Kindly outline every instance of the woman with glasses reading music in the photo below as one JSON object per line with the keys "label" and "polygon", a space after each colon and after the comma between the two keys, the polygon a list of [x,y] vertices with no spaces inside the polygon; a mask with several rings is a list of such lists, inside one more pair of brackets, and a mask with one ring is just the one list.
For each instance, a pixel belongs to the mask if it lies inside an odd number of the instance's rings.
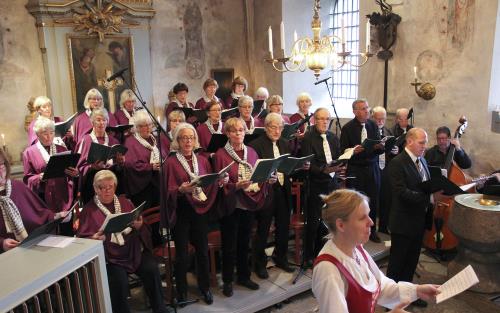
{"label": "woman with glasses reading music", "polygon": [[196,130],[199,136],[199,141],[200,147],[205,150],[208,148],[211,138],[213,134],[223,134],[223,123],[221,120],[221,113],[222,109],[220,103],[216,101],[212,101],[207,104],[206,108],[208,117],[207,121],[199,125]]}
{"label": "woman with glasses reading music", "polygon": [[251,175],[258,156],[254,149],[244,144],[245,128],[244,121],[238,118],[230,118],[225,123],[224,130],[228,138],[227,144],[218,150],[213,157],[214,161],[214,171],[219,171],[233,162],[229,172],[229,181],[223,186],[221,198],[217,206],[217,213],[219,217],[222,245],[222,264],[223,294],[230,298],[233,294],[232,286],[235,261],[237,269],[237,284],[256,291],[260,286],[250,279],[250,270],[248,259],[249,243],[253,218],[253,212],[264,207],[269,193],[269,183],[276,183],[276,176],[272,177],[269,182],[259,183],[250,182]]}
{"label": "woman with glasses reading music", "polygon": [[166,199],[169,226],[172,230],[176,249],[175,270],[178,298],[181,303],[187,299],[187,283],[186,274],[189,267],[188,245],[190,241],[195,246],[198,287],[206,304],[212,304],[213,297],[209,289],[209,276],[208,243],[207,237],[208,231],[208,211],[215,200],[218,186],[216,184],[205,187],[197,187],[192,181],[198,176],[212,173],[212,168],[209,161],[203,156],[194,153],[195,149],[199,147],[198,136],[193,126],[187,123],[180,123],[174,131],[174,139],[171,145],[172,150],[176,152],[169,157],[164,164],[165,174],[165,185],[167,189]]}

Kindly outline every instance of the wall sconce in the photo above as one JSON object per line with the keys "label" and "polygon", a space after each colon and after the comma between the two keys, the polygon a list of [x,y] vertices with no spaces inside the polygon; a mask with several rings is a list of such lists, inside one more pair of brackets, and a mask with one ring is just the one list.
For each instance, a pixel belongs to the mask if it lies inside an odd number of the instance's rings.
{"label": "wall sconce", "polygon": [[428,101],[434,98],[436,94],[436,88],[432,84],[428,82],[424,83],[418,80],[417,73],[417,69],[415,65],[414,67],[414,81],[409,83],[411,84],[410,85],[414,86],[416,94],[423,99]]}

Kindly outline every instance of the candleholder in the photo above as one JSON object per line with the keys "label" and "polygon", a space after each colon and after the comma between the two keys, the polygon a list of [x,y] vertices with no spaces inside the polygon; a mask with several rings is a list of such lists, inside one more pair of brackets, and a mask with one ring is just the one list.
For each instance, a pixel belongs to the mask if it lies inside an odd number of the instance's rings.
{"label": "candleholder", "polygon": [[436,89],[432,84],[428,82],[424,83],[418,80],[418,78],[415,78],[413,82],[410,82],[410,85],[414,86],[416,92],[418,96],[427,101],[431,100],[435,97],[436,93]]}
{"label": "candleholder", "polygon": [[7,147],[7,145],[3,145],[2,148],[4,152],[4,154],[6,157],[9,163],[12,164],[13,160],[12,156],[9,151]]}

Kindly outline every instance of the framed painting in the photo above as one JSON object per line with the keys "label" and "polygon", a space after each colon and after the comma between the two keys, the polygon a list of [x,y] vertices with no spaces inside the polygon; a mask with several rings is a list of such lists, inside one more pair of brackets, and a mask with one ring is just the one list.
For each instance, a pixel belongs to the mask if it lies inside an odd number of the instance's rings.
{"label": "framed painting", "polygon": [[216,92],[216,96],[220,99],[225,99],[230,95],[232,90],[231,88],[233,79],[234,79],[234,69],[230,68],[226,69],[212,69],[211,72],[211,77],[217,81],[219,86],[218,90]]}
{"label": "framed painting", "polygon": [[116,81],[116,86],[105,82],[106,78],[124,68],[129,68],[123,75],[123,79],[131,86],[134,73],[134,60],[132,40],[131,36],[106,36],[101,43],[97,36],[88,36],[68,35],[69,65],[72,91],[73,105],[75,109],[80,112],[84,110],[84,99],[88,90],[92,88],[97,88],[102,94],[105,107],[112,113],[119,108],[119,101],[121,92],[128,87],[123,81]]}

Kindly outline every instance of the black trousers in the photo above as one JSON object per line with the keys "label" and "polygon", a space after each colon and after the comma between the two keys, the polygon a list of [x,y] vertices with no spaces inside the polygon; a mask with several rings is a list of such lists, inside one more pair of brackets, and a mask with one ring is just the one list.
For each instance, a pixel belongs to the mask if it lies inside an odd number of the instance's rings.
{"label": "black trousers", "polygon": [[190,241],[193,245],[196,253],[197,275],[198,286],[200,290],[205,291],[209,290],[209,270],[208,247],[208,241],[207,237],[208,231],[208,218],[207,214],[197,214],[187,201],[179,200],[177,210],[177,220],[173,230],[173,237],[175,244],[176,257],[174,270],[177,288],[178,293],[187,293],[187,281],[186,276],[189,266],[188,245]]}
{"label": "black trousers", "polygon": [[387,230],[388,226],[389,218],[392,196],[389,175],[387,165],[381,172],[381,180],[379,198],[379,220],[378,227],[383,230]]}
{"label": "black trousers", "polygon": [[318,183],[310,182],[307,208],[304,208],[306,217],[304,252],[304,260],[310,260],[314,259],[322,248],[324,243],[323,238],[328,232],[324,227],[320,226],[321,214],[322,208],[324,204],[320,197],[321,194],[327,194],[335,189],[335,185],[332,183],[329,184],[325,183],[322,184]]}
{"label": "black trousers", "polygon": [[[142,254],[142,258],[141,263],[134,274],[139,276],[143,284],[146,293],[150,301],[151,307],[153,312],[168,312],[163,300],[161,285],[161,280],[157,262],[152,255],[148,251],[144,250]],[[129,294],[128,275],[127,271],[121,266],[110,264],[106,264],[112,309],[114,313],[128,313],[130,310],[127,300]]]}
{"label": "black trousers", "polygon": [[132,201],[135,206],[139,206],[142,202],[146,202],[144,209],[146,209],[159,205],[160,195],[158,186],[157,186],[152,183],[151,182],[148,186],[139,192],[135,194],[130,196],[131,201]]}
{"label": "black trousers", "polygon": [[251,273],[249,263],[249,246],[254,213],[250,211],[237,208],[229,215],[225,216],[220,219],[220,224],[222,251],[222,276],[224,284],[233,282],[234,267],[236,262],[237,274],[238,280],[243,281],[249,279]]}
{"label": "black trousers", "polygon": [[387,271],[387,277],[391,278],[397,282],[402,281],[412,282],[413,278],[418,262],[423,239],[424,231],[416,236],[409,236],[391,233],[391,244],[388,268]]}
{"label": "black trousers", "polygon": [[257,222],[257,230],[253,246],[254,266],[257,268],[266,266],[267,262],[267,257],[265,253],[265,249],[267,245],[267,241],[269,232],[273,217],[275,221],[275,250],[276,262],[282,263],[287,263],[288,241],[290,218],[290,211],[289,202],[286,198],[286,193],[283,187],[278,182],[273,185],[273,200],[271,204],[262,210],[255,212],[255,218]]}
{"label": "black trousers", "polygon": [[376,224],[377,212],[379,204],[380,180],[381,180],[379,167],[377,163],[373,163],[368,166],[364,166],[348,165],[347,172],[347,176],[353,176],[357,178],[347,180],[347,187],[354,189],[363,193],[369,197],[369,202],[370,210],[369,217],[373,220],[374,224],[372,227],[372,234],[376,229]]}

